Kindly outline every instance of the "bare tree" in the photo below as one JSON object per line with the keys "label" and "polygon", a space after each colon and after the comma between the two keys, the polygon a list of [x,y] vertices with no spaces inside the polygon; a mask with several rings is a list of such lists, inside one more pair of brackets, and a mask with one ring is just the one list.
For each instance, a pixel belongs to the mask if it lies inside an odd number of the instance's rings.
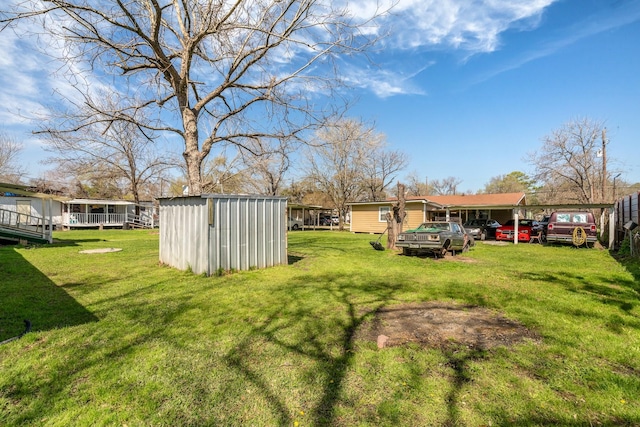
{"label": "bare tree", "polygon": [[250,177],[250,173],[244,167],[241,156],[237,155],[232,157],[227,155],[226,150],[213,158],[207,159],[203,165],[203,192],[210,193],[240,193],[249,191],[246,183]]}
{"label": "bare tree", "polygon": [[281,194],[287,197],[291,203],[308,204],[319,206],[329,206],[331,202],[327,199],[326,195],[319,190],[317,183],[308,177],[304,177],[300,180],[291,180],[290,184],[283,188]]}
{"label": "bare tree", "polygon": [[543,138],[543,145],[539,150],[529,155],[528,160],[536,168],[535,179],[542,184],[547,195],[554,195],[551,199],[545,198],[545,202],[593,203],[601,201],[602,180],[608,180],[602,176],[602,161],[598,156],[598,152],[601,145],[601,137],[604,126],[603,122],[585,118],[572,120]]}
{"label": "bare tree", "polygon": [[[86,125],[78,125],[74,116],[67,116],[66,121],[77,130],[71,133],[45,129],[42,134],[47,138],[47,150],[55,154],[46,162],[56,164],[59,170],[63,170],[77,179],[81,187],[88,184],[92,197],[130,197],[138,204],[143,195],[148,198],[152,197],[149,187],[169,169],[176,167],[176,159],[159,153],[155,148],[155,142],[152,134],[141,132],[143,128],[129,121],[107,120],[101,121],[99,115],[93,123]],[[116,107],[112,100],[107,97],[103,101],[104,109]],[[139,116],[138,123],[144,123],[145,119]]]}
{"label": "bare tree", "polygon": [[24,174],[24,169],[21,165],[19,159],[19,155],[23,148],[21,144],[5,132],[0,132],[0,181],[4,181],[10,183],[18,183]]}
{"label": "bare tree", "polygon": [[265,153],[261,156],[256,156],[248,152],[244,152],[243,161],[246,170],[250,172],[246,183],[251,192],[259,194],[277,196],[282,191],[287,171],[290,169],[291,165],[290,155],[294,147],[285,141],[282,141],[273,151]]}
{"label": "bare tree", "polygon": [[435,195],[456,195],[458,185],[462,182],[460,179],[453,177],[448,177],[441,180],[436,179],[430,182],[431,189],[432,189]]}
{"label": "bare tree", "polygon": [[[343,53],[353,54],[364,51],[377,37],[372,21],[380,14],[376,9],[368,20],[358,19],[328,0],[235,0],[231,1],[189,0],[182,1],[154,0],[90,1],[86,0],[25,0],[0,13],[0,24],[18,26],[22,20],[38,19],[46,39],[64,43],[64,49],[50,49],[50,53],[60,52],[61,59],[68,61],[75,84],[84,97],[83,103],[100,115],[81,115],[85,124],[100,120],[126,120],[156,131],[172,132],[182,140],[190,194],[200,194],[202,190],[202,164],[215,144],[227,142],[261,155],[259,141],[297,137],[322,122],[330,113],[322,103],[311,102],[313,95],[321,93],[340,99],[336,89],[341,85],[336,58]],[[86,64],[88,69],[99,71],[85,77],[91,79],[100,74],[111,74],[118,91],[129,94],[129,102],[114,111],[103,109],[88,87],[81,87],[77,72],[82,69],[78,64]],[[147,110],[146,116],[157,118],[154,122],[138,123],[137,117],[141,110]],[[65,124],[59,123],[55,126],[60,130]]]}
{"label": "bare tree", "polygon": [[371,128],[365,128],[362,123],[354,120],[343,120],[317,132],[318,144],[314,147],[308,149],[306,155],[306,167],[308,179],[316,183],[319,189],[326,194],[340,214],[339,228],[343,230],[343,219],[348,209],[347,203],[351,201],[357,201],[362,191],[362,169],[363,159],[367,158],[368,141],[373,132]]}
{"label": "bare tree", "polygon": [[365,200],[370,201],[378,201],[386,198],[386,190],[401,170],[405,168],[408,163],[408,156],[403,152],[396,150],[386,150],[384,138],[382,134],[373,135],[373,139],[369,142],[369,146],[367,158],[362,164],[362,178],[364,187],[366,190]]}
{"label": "bare tree", "polygon": [[435,194],[433,187],[430,183],[426,177],[424,179],[419,176],[417,171],[414,171],[407,175],[405,179],[407,183],[406,186],[406,191],[408,196],[425,196]]}

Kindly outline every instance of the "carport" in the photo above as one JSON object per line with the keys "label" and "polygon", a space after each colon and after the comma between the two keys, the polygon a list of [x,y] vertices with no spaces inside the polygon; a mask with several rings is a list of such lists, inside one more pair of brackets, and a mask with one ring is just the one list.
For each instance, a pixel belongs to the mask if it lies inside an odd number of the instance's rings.
{"label": "carport", "polygon": [[301,220],[303,225],[302,227],[303,231],[307,225],[307,216],[311,221],[311,225],[314,229],[319,226],[319,222],[320,214],[330,209],[325,208],[321,206],[313,205],[298,204],[294,203],[288,203],[287,206],[288,213],[288,217],[298,220]]}

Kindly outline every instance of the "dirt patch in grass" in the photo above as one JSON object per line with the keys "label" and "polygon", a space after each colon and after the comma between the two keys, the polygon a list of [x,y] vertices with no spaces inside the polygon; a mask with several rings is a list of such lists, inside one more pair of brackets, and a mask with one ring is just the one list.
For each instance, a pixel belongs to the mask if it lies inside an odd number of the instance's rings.
{"label": "dirt patch in grass", "polygon": [[500,346],[510,346],[528,339],[537,340],[536,334],[517,322],[506,318],[486,308],[460,305],[442,302],[428,302],[426,303],[397,305],[380,309],[372,322],[367,323],[361,331],[362,338],[377,342],[379,348],[416,343],[425,347],[440,348],[462,345],[472,349],[485,350]]}

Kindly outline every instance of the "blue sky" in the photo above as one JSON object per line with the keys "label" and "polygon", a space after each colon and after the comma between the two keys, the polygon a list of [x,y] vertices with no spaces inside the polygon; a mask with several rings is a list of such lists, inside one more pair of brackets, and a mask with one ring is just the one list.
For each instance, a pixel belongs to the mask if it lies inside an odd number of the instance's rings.
{"label": "blue sky", "polygon": [[[428,44],[375,57],[382,68],[388,67],[398,74],[398,83],[392,94],[363,93],[354,113],[374,121],[378,130],[386,134],[390,146],[410,153],[411,161],[407,171],[428,179],[441,179],[452,175],[461,180],[460,191],[478,191],[493,177],[517,170],[530,173],[533,168],[523,159],[531,152],[541,148],[541,139],[574,118],[585,117],[605,121],[609,142],[607,146],[608,171],[622,172],[621,178],[631,183],[640,182],[640,1],[566,0],[553,2],[520,2],[532,6],[527,17],[514,22],[513,16],[487,6],[487,13],[494,18],[482,20],[487,27],[475,34],[462,34],[470,39],[468,45],[455,47],[444,40],[436,44]],[[465,11],[459,11],[460,27],[467,22]],[[458,2],[482,7],[491,2]],[[481,40],[484,34],[494,34],[496,40]],[[493,2],[501,5],[518,2]]]}
{"label": "blue sky", "polygon": [[[349,115],[375,124],[377,130],[386,135],[390,147],[407,152],[412,160],[406,171],[428,179],[442,179],[452,175],[462,181],[458,190],[476,192],[493,177],[517,170],[529,173],[532,167],[523,160],[527,154],[541,147],[541,139],[570,120],[582,117],[605,121],[610,142],[607,149],[611,173],[623,172],[620,178],[632,183],[640,182],[640,6],[640,0],[399,0],[393,14],[380,22],[382,29],[392,32],[371,55],[375,65],[359,60],[344,64],[345,78],[355,84],[358,101]],[[0,122],[3,129],[26,144],[21,158],[37,172],[46,168],[37,163],[45,157],[37,140],[31,134],[33,117],[44,110],[50,95],[55,89],[64,90],[62,79],[42,69],[48,62],[31,50],[29,44],[4,31],[0,36],[0,106]],[[373,0],[362,0],[360,11],[371,6]]]}

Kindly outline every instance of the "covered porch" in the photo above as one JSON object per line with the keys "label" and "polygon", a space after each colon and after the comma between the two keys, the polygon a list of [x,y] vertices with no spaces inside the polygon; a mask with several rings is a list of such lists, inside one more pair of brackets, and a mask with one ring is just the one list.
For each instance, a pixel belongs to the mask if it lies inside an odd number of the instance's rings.
{"label": "covered porch", "polygon": [[127,201],[115,201],[88,199],[74,199],[63,203],[62,224],[64,228],[95,227],[123,227],[128,223],[133,222],[135,216],[135,203]]}

